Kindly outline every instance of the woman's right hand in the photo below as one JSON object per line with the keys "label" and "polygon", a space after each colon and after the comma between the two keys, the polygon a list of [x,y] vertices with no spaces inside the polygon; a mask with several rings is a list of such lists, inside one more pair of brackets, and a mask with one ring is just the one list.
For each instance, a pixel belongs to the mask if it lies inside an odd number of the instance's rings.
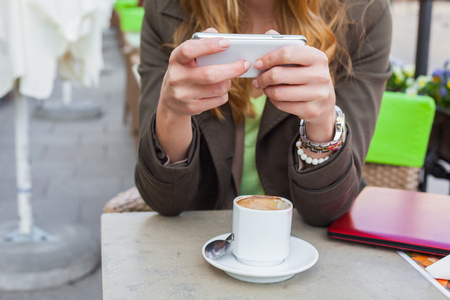
{"label": "woman's right hand", "polygon": [[[162,84],[156,117],[156,135],[162,147],[173,163],[187,158],[187,151],[192,139],[191,115],[195,115],[222,105],[228,101],[228,92],[231,86],[231,79],[243,74],[250,68],[250,62],[242,60],[233,63],[200,67],[196,65],[195,58],[205,55],[211,54],[226,50],[230,44],[229,40],[220,38],[207,38],[199,40],[190,40],[186,41],[173,50],[169,59],[169,65]],[[209,28],[208,32],[218,32]]]}

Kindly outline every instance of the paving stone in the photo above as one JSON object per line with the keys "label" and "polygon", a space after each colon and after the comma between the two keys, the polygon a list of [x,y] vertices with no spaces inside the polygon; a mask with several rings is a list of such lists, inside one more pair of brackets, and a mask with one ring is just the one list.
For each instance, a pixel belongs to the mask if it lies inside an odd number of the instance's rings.
{"label": "paving stone", "polygon": [[[33,199],[33,216],[35,224],[38,226],[44,222],[49,221],[66,224],[69,223],[82,223],[80,217],[80,204],[79,197],[67,194],[63,194],[56,197],[45,197],[47,198],[35,197]],[[41,225],[42,229],[47,230],[49,229],[45,228]]]}
{"label": "paving stone", "polygon": [[120,176],[105,176],[101,177],[93,176],[86,176],[83,178],[52,178],[49,183],[48,194],[49,197],[56,197],[66,195],[76,195],[80,199],[95,199],[102,203],[106,202],[111,197],[121,191],[123,186],[123,180],[121,176],[131,177],[123,174]]}

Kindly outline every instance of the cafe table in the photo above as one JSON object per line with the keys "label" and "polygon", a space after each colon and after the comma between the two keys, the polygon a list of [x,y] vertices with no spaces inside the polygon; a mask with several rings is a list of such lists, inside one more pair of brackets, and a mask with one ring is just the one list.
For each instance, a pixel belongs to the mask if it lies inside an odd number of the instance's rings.
{"label": "cafe table", "polygon": [[427,281],[393,249],[329,239],[326,228],[313,227],[304,223],[298,213],[294,211],[291,235],[309,243],[319,252],[319,258],[313,266],[296,274],[288,280],[275,283],[250,283],[233,278],[223,271],[209,264],[202,255],[202,248],[207,241],[217,236],[231,232],[232,210],[219,211],[187,211],[176,217],[165,217],[153,212],[111,213],[102,214],[101,220],[102,278],[103,299],[300,299],[446,299],[438,290]]}

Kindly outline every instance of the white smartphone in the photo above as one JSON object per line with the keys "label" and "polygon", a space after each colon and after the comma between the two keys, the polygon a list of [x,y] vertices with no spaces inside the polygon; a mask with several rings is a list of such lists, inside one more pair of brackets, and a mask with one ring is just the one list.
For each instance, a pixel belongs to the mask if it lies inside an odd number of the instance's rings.
{"label": "white smartphone", "polygon": [[216,38],[225,38],[230,40],[230,44],[229,48],[221,52],[203,56],[196,58],[197,66],[203,66],[230,63],[243,59],[248,60],[251,64],[250,69],[240,77],[249,78],[254,78],[262,72],[254,68],[253,65],[257,59],[264,55],[287,45],[306,45],[306,38],[301,35],[281,35],[259,34],[230,34],[218,33],[198,32],[193,34],[191,39]]}

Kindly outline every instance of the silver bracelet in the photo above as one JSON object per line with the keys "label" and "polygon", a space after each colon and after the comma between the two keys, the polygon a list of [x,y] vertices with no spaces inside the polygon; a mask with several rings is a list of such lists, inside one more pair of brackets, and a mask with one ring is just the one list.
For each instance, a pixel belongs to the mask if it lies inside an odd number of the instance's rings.
{"label": "silver bracelet", "polygon": [[336,150],[340,149],[345,142],[346,134],[345,115],[339,107],[335,105],[336,114],[335,125],[335,134],[333,140],[329,142],[325,143],[317,143],[313,142],[307,137],[306,130],[306,123],[302,118],[300,121],[299,134],[300,132],[300,139],[304,148],[309,150],[315,153],[325,153]]}

